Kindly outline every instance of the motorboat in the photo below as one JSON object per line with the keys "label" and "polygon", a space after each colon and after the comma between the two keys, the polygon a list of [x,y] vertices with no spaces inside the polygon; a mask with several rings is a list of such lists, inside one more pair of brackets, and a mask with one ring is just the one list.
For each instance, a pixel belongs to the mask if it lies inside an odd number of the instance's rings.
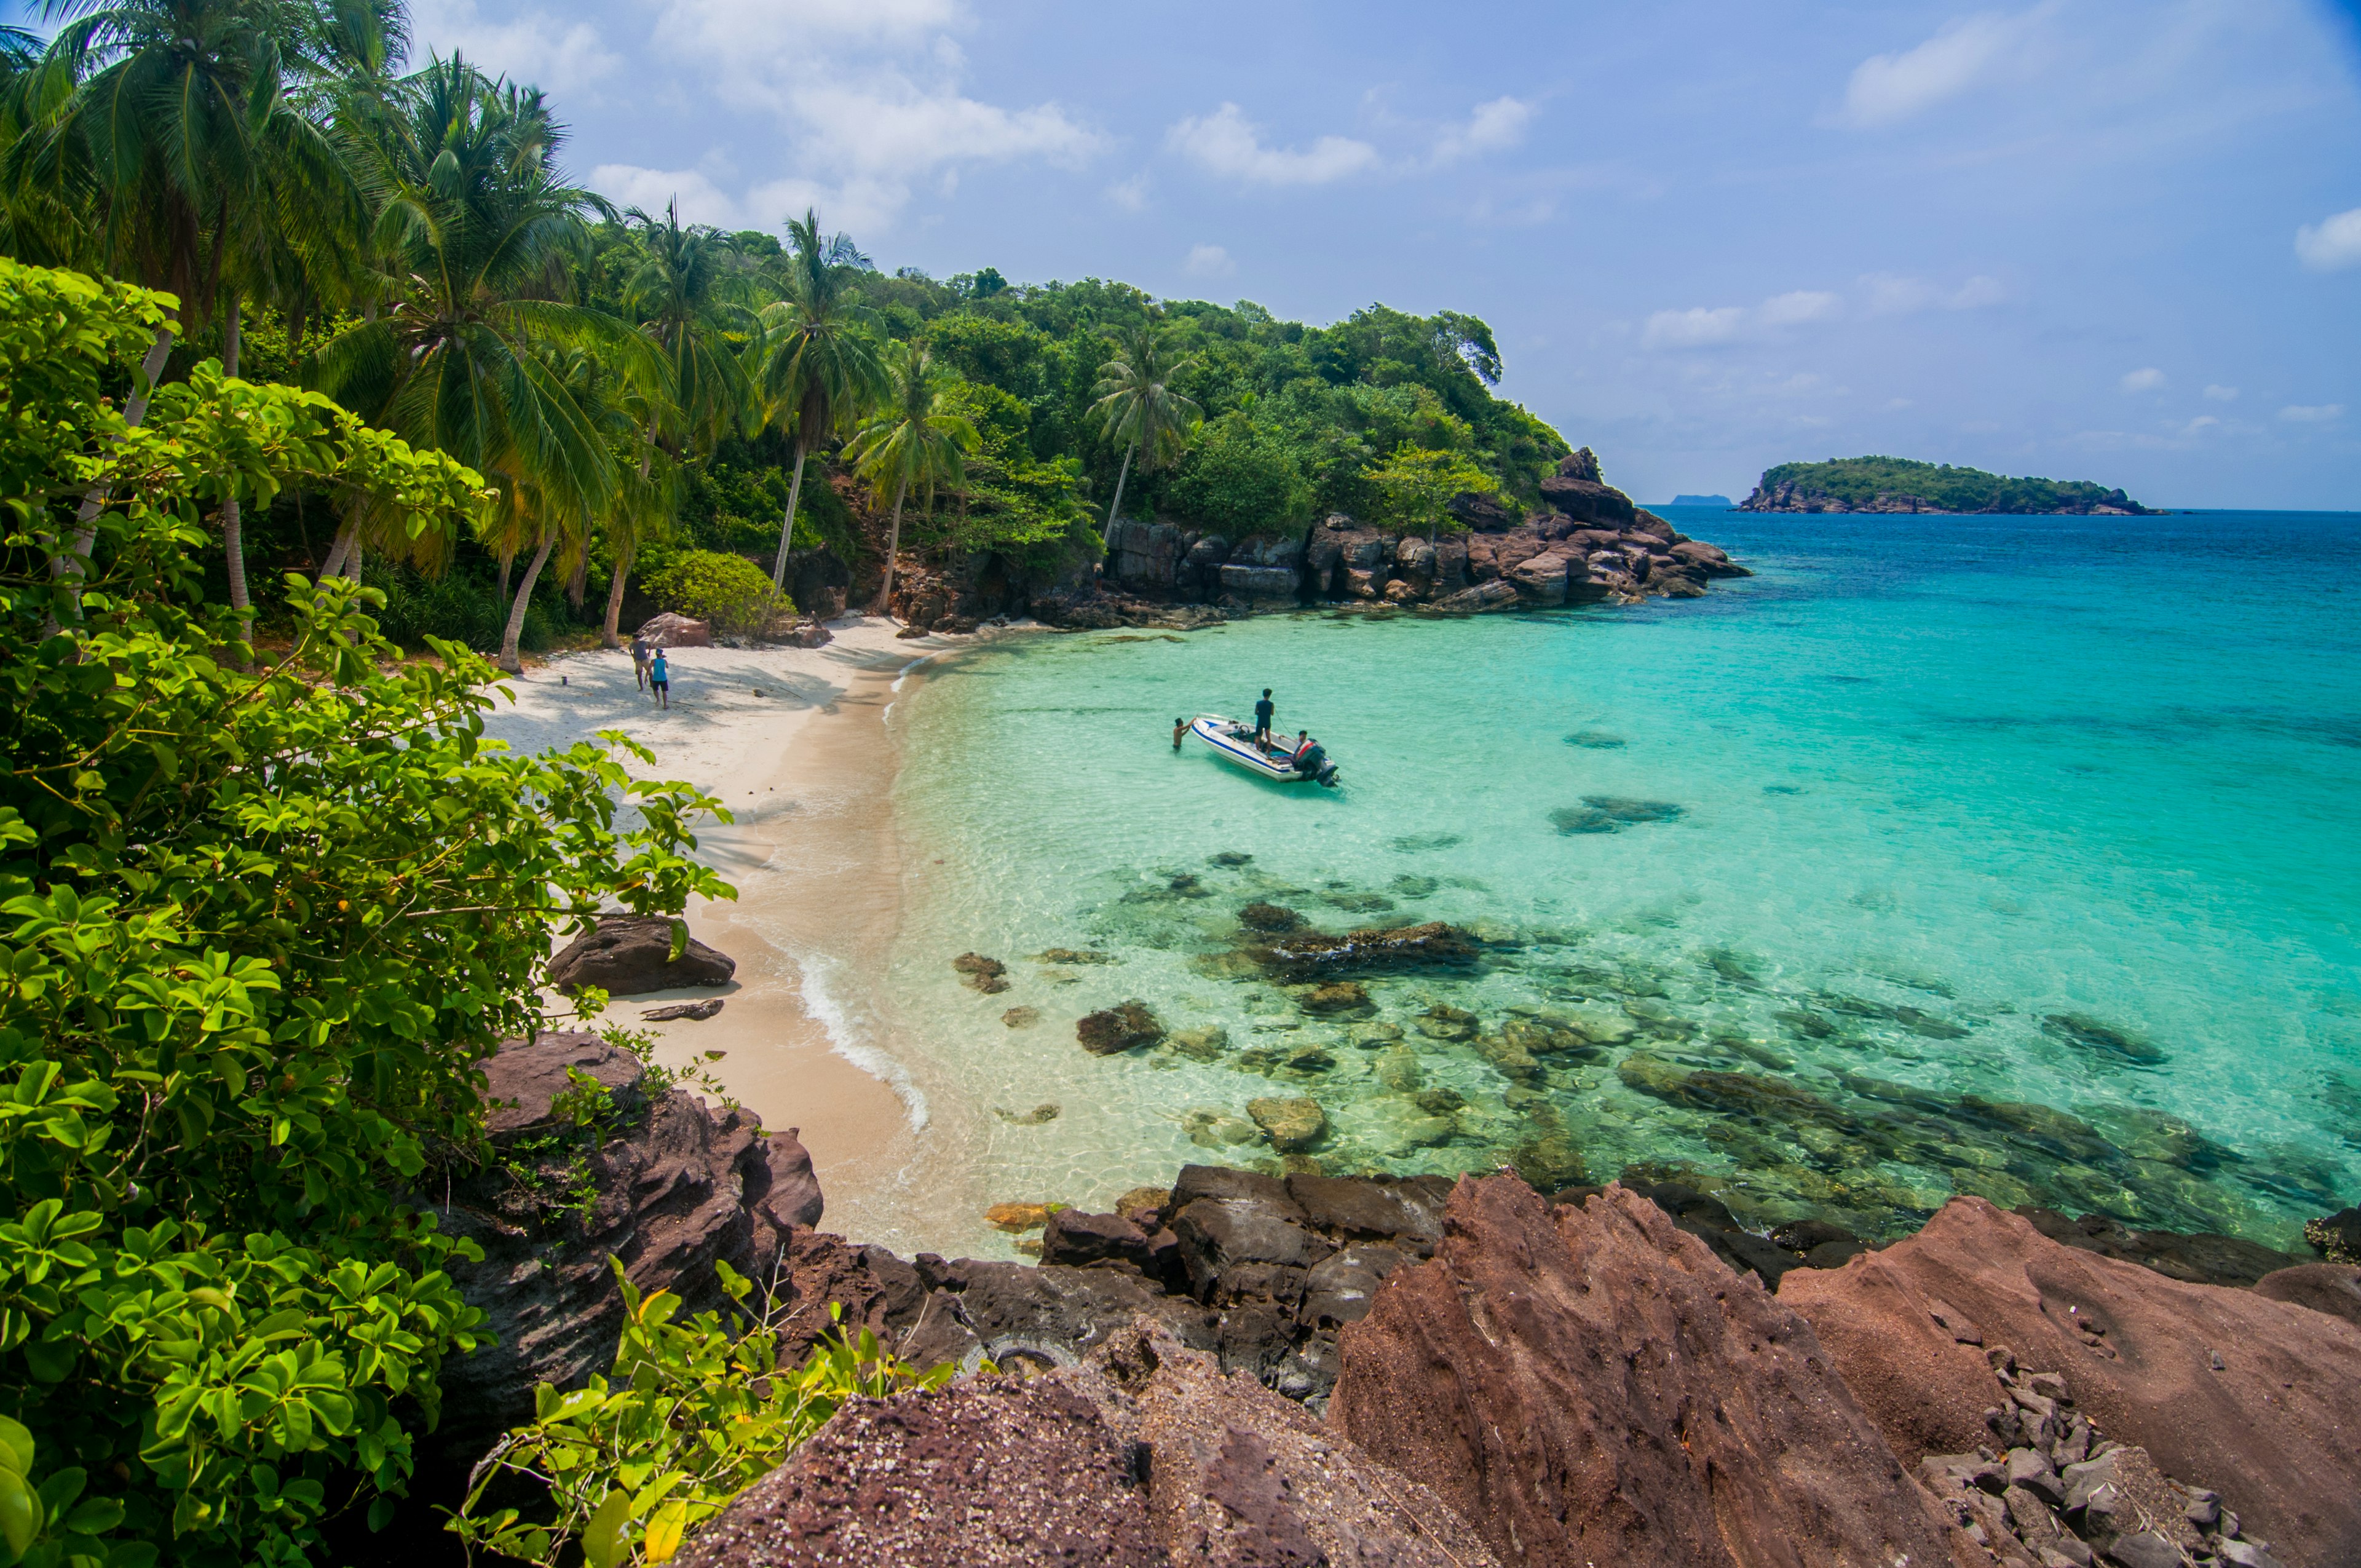
{"label": "motorboat", "polygon": [[1257,743],[1253,725],[1218,715],[1200,714],[1191,721],[1190,731],[1221,756],[1259,776],[1279,783],[1315,782],[1324,787],[1336,787],[1336,762],[1323,756],[1310,772],[1299,767],[1285,748]]}

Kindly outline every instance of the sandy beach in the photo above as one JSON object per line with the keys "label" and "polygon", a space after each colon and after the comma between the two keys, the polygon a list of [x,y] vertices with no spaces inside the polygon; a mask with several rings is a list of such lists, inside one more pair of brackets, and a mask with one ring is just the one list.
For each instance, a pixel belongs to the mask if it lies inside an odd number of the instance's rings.
{"label": "sandy beach", "polygon": [[699,828],[699,854],[738,890],[736,900],[697,900],[686,913],[693,934],[734,959],[738,967],[720,1015],[708,1021],[639,1025],[646,1009],[718,994],[708,988],[615,999],[607,1020],[656,1034],[660,1060],[699,1063],[769,1127],[798,1129],[828,1195],[830,1228],[841,1228],[895,1199],[929,1113],[923,1094],[880,1041],[881,1026],[862,1015],[851,976],[886,959],[897,927],[902,875],[890,798],[899,752],[886,714],[914,664],[979,641],[974,636],[899,640],[894,621],[851,615],[829,624],[835,641],[818,649],[671,649],[672,707],[660,711],[637,686],[627,651],[566,652],[505,684],[515,696],[487,718],[488,732],[522,751],[563,746],[618,729],[655,752],[654,765],[631,764],[639,776],[685,781],[722,800],[735,821]]}

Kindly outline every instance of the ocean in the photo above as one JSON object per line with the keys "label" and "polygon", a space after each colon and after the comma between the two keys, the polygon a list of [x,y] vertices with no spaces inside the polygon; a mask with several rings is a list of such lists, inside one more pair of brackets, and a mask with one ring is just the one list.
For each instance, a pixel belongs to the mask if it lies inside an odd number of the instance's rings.
{"label": "ocean", "polygon": [[[1010,1255],[981,1211],[1004,1200],[1104,1206],[1191,1161],[1279,1166],[1255,1102],[1314,1101],[1326,1132],[1296,1157],[1334,1173],[1518,1168],[1544,1187],[1638,1173],[1708,1186],[1758,1227],[1815,1214],[1879,1237],[1909,1230],[1956,1193],[2114,1215],[2138,1227],[2224,1232],[2301,1252],[2301,1223],[2361,1196],[2361,516],[2215,512],[2136,519],[1764,516],[1673,508],[1671,521],[1755,569],[1699,600],[1441,621],[1312,610],[1186,634],[1137,630],[1016,638],[913,670],[895,699],[904,911],[892,958],[847,1012],[900,1062],[926,1123],[901,1201],[862,1214],[862,1237],[910,1250]],[[1323,930],[1449,921],[1482,944],[1462,965],[1361,977],[1366,996],[1313,994],[1264,967],[1241,909],[1268,904]],[[1175,716],[1246,712],[1268,685],[1284,733],[1308,727],[1340,763],[1341,788],[1269,785],[1169,736]],[[1168,1032],[1159,1045],[1100,1058],[1076,1043],[1081,1015],[1134,999]],[[1005,963],[1007,990],[987,994],[953,966],[967,952]]]}

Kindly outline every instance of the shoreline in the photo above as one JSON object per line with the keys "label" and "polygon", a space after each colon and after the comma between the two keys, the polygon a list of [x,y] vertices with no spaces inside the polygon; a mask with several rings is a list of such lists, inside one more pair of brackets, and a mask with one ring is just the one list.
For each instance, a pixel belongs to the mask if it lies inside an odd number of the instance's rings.
{"label": "shoreline", "polygon": [[[851,614],[829,623],[835,639],[820,649],[669,649],[675,673],[671,712],[651,709],[631,683],[628,652],[604,649],[555,655],[530,679],[506,678],[517,701],[488,717],[487,732],[522,751],[590,739],[598,729],[620,729],[657,754],[637,775],[684,778],[727,806],[736,820],[699,828],[697,853],[739,892],[736,900],[695,899],[684,913],[692,933],[737,962],[729,986],[677,988],[613,999],[602,1021],[653,1035],[662,1066],[702,1068],[771,1131],[794,1131],[809,1152],[828,1198],[830,1228],[868,1234],[916,1196],[908,1187],[928,1126],[941,1113],[911,1071],[917,1054],[893,1048],[902,1029],[846,981],[888,964],[902,918],[903,870],[891,796],[902,753],[888,716],[919,669],[985,639],[962,636],[901,640],[892,620]],[[647,1009],[719,997],[726,1005],[711,1020],[642,1023]]]}

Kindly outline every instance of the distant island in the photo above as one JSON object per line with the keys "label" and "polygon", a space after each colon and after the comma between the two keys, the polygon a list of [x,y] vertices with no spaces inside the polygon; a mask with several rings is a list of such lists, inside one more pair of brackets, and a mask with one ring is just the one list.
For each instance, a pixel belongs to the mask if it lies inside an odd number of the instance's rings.
{"label": "distant island", "polygon": [[1669,504],[1675,506],[1687,506],[1729,508],[1733,504],[1729,497],[1718,494],[1698,495],[1682,494],[1675,496]]}
{"label": "distant island", "polygon": [[1789,464],[1770,468],[1739,510],[1760,511],[1916,513],[2050,513],[2148,515],[2151,510],[2129,499],[2122,488],[2107,488],[2092,482],[2004,477],[1972,468],[1878,456]]}

